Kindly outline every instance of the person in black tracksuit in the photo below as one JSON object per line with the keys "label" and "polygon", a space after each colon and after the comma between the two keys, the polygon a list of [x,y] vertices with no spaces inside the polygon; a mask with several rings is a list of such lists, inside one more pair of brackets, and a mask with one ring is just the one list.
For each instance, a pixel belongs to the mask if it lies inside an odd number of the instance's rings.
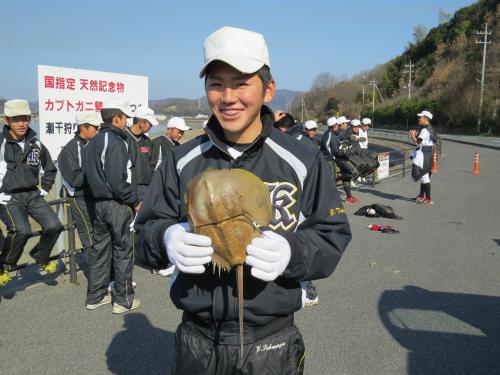
{"label": "person in black tracksuit", "polygon": [[140,106],[134,114],[133,125],[126,128],[126,132],[128,141],[128,149],[132,164],[132,177],[133,185],[136,187],[139,200],[142,201],[145,193],[151,181],[154,172],[153,147],[152,141],[146,134],[152,127],[158,125],[158,122],[154,116],[154,112],[149,107]]}
{"label": "person in black tracksuit", "polygon": [[343,187],[346,194],[346,202],[354,203],[358,200],[352,196],[350,185],[350,181],[358,177],[359,173],[355,167],[349,161],[348,155],[349,153],[349,142],[346,128],[342,129],[338,126],[332,125],[329,131],[324,133],[321,144],[321,149],[326,159],[330,161],[334,161],[340,170]]}
{"label": "person in black tracksuit", "polygon": [[93,204],[90,200],[88,188],[86,187],[83,168],[84,150],[87,145],[89,140],[95,136],[102,121],[100,114],[93,112],[84,112],[83,115],[78,114],[76,119],[78,128],[74,138],[65,145],[58,156],[57,165],[62,176],[63,183],[69,202],[72,215],[74,221],[84,250],[87,254],[93,243],[93,226],[90,212],[93,211]]}
{"label": "person in black tracksuit", "polygon": [[38,244],[29,253],[43,269],[50,273],[56,271],[56,263],[49,261],[50,253],[56,242],[63,227],[56,214],[44,199],[52,187],[57,171],[48,150],[37,138],[37,134],[29,126],[30,114],[28,102],[24,100],[13,100],[5,103],[6,124],[0,137],[0,194],[1,198],[0,211],[0,217],[6,226],[8,231],[3,244],[1,255],[1,262],[5,271],[14,270],[32,231],[28,218],[28,214],[43,227]]}
{"label": "person in black tracksuit", "polygon": [[[262,103],[272,100],[275,84],[271,77],[267,59],[257,52],[267,50],[262,35],[245,30],[225,27],[210,35],[204,45],[218,48],[205,48],[205,66],[200,76],[206,75],[206,93],[213,115],[206,126],[206,133],[174,149],[157,169],[136,221],[136,228],[143,243],[143,258],[149,267],[160,268],[170,259],[176,266],[169,294],[176,307],[183,310],[183,320],[176,332],[175,374],[303,374],[304,344],[300,333],[293,323],[294,313],[302,308],[302,291],[299,281],[326,278],[332,273],[351,238],[348,221],[324,159],[317,149],[306,148],[294,139],[275,129],[273,112]],[[237,297],[235,282],[235,270],[214,274],[211,267],[207,267],[213,252],[210,238],[188,232],[184,197],[188,182],[208,168],[241,168],[256,174],[268,187],[273,209],[273,219],[267,230],[247,247],[244,271],[244,330],[245,354],[240,358]],[[226,54],[223,61],[209,58],[219,48],[225,51],[227,38],[239,38],[227,47],[241,46],[250,50],[244,55],[238,50]],[[259,70],[243,74],[249,66]],[[258,59],[251,59],[254,51]],[[242,58],[232,60],[235,54]]]}
{"label": "person in black tracksuit", "polygon": [[164,160],[172,149],[174,147],[180,145],[180,141],[186,131],[192,129],[187,126],[184,119],[179,117],[171,117],[167,123],[166,129],[165,133],[160,136],[153,139],[153,150],[153,163],[156,169],[161,163],[163,159]]}
{"label": "person in black tracksuit", "polygon": [[117,101],[109,104],[101,110],[103,122],[98,133],[88,144],[85,151],[84,166],[85,177],[95,202],[94,235],[94,242],[89,255],[89,276],[87,294],[87,309],[93,309],[112,302],[107,294],[110,281],[111,260],[113,260],[114,274],[113,313],[121,313],[139,307],[140,301],[134,298],[134,290],[132,284],[132,273],[134,261],[133,236],[132,225],[135,212],[140,208],[140,202],[131,180],[131,163],[127,148],[127,136],[125,132],[128,104]]}

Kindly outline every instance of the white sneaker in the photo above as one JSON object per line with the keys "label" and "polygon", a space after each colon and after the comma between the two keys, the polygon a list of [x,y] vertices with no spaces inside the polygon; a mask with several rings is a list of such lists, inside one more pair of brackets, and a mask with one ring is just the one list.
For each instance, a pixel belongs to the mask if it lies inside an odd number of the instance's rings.
{"label": "white sneaker", "polygon": [[114,314],[120,314],[136,309],[140,307],[141,303],[139,299],[134,299],[132,306],[129,308],[126,307],[118,304],[117,303],[113,303],[113,307],[112,312]]}
{"label": "white sneaker", "polygon": [[165,269],[157,270],[153,270],[153,274],[158,275],[165,277],[173,276],[172,275],[175,269],[175,265],[173,265]]}
{"label": "white sneaker", "polygon": [[[114,293],[114,281],[111,281],[108,287],[108,293]],[[134,289],[136,288],[137,284],[136,282],[132,281],[132,285]]]}
{"label": "white sneaker", "polygon": [[356,188],[357,186],[353,180],[351,180],[350,183],[350,187]]}
{"label": "white sneaker", "polygon": [[86,309],[89,310],[94,310],[98,308],[99,307],[109,304],[111,304],[112,301],[111,296],[107,295],[101,300],[101,301],[95,304],[86,304]]}

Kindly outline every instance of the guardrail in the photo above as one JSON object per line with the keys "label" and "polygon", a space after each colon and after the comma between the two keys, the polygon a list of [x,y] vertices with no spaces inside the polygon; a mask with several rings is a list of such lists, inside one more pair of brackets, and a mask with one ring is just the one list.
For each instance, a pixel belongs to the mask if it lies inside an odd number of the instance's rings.
{"label": "guardrail", "polygon": [[[63,232],[68,231],[68,250],[62,250],[59,254],[48,257],[51,261],[60,259],[69,258],[69,271],[65,271],[65,274],[70,274],[70,283],[77,284],[77,268],[76,255],[84,250],[82,249],[76,249],[75,232],[76,227],[72,215],[68,198],[61,198],[46,202],[50,205],[53,206],[63,205],[66,209],[66,223],[63,227]],[[18,265],[11,271],[17,271],[34,264],[32,263],[23,263]],[[39,230],[31,233],[30,237],[38,237],[43,232]]]}

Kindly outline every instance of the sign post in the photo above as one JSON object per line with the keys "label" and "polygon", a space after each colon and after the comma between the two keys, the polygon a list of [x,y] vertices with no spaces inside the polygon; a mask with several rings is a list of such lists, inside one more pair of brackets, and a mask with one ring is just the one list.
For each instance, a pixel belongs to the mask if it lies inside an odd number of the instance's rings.
{"label": "sign post", "polygon": [[389,177],[389,167],[390,155],[389,151],[384,153],[379,153],[378,156],[379,166],[377,170],[377,179],[380,180],[384,179]]}
{"label": "sign post", "polygon": [[75,117],[77,113],[88,111],[100,112],[104,102],[113,99],[121,99],[129,102],[133,112],[140,106],[148,105],[148,77],[77,69],[38,65],[39,130],[40,141],[47,147],[53,160],[57,159],[61,149],[74,135],[76,131]]}

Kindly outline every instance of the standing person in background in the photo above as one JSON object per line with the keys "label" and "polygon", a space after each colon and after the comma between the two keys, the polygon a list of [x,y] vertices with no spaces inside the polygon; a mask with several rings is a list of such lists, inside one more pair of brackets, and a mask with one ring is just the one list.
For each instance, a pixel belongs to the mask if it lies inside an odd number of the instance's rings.
{"label": "standing person in background", "polygon": [[55,213],[43,197],[47,196],[54,182],[57,171],[50,154],[46,147],[36,138],[37,134],[29,127],[31,116],[28,100],[9,100],[4,103],[5,126],[0,136],[0,166],[2,170],[0,174],[0,217],[7,228],[7,235],[4,240],[0,258],[0,271],[1,279],[4,284],[9,281],[8,272],[16,269],[19,260],[26,244],[32,233],[31,226],[28,220],[29,215],[42,227],[40,240],[30,252],[30,256],[40,265],[42,271],[53,274],[57,268],[57,262],[49,260],[50,254],[62,230],[63,226]]}
{"label": "standing person in background", "polygon": [[434,146],[436,138],[434,131],[430,122],[432,120],[433,116],[430,111],[425,110],[417,115],[419,119],[418,123],[420,127],[418,130],[410,130],[409,137],[417,146],[413,159],[412,176],[414,180],[420,182],[420,193],[416,199],[416,203],[435,204],[431,198],[431,185],[430,176],[432,172],[432,162]]}
{"label": "standing person in background", "polygon": [[84,250],[87,254],[93,243],[93,221],[89,212],[93,212],[93,202],[91,202],[88,189],[86,187],[83,168],[84,150],[88,143],[97,133],[102,121],[101,115],[93,111],[78,113],[76,117],[77,131],[73,139],[68,142],[62,149],[57,160],[57,165],[61,174],[63,183],[69,202],[72,215]]}
{"label": "standing person in background", "polygon": [[180,144],[180,141],[186,131],[192,129],[187,126],[184,119],[180,117],[173,117],[168,120],[165,132],[164,134],[158,137],[153,140],[153,148],[154,150],[153,163],[156,169],[170,152],[172,148]]}
{"label": "standing person in background", "polygon": [[153,144],[151,140],[147,135],[152,126],[156,126],[159,124],[155,117],[153,110],[145,106],[139,106],[134,114],[133,122],[132,126],[126,128],[126,132],[128,141],[128,149],[132,164],[132,176],[133,184],[136,188],[138,197],[141,201],[151,181],[154,170],[153,153]]}
{"label": "standing person in background", "polygon": [[317,125],[316,121],[310,120],[305,122],[304,126],[306,135],[307,135],[312,142],[318,147],[319,147],[321,141],[317,139]]}
{"label": "standing person in background", "polygon": [[113,314],[120,314],[140,307],[140,301],[136,299],[132,282],[132,274],[134,262],[134,238],[131,226],[135,218],[135,213],[139,210],[141,203],[132,184],[131,162],[128,151],[127,135],[125,131],[127,119],[132,117],[128,103],[120,100],[115,100],[104,104],[101,114],[103,121],[99,133],[87,144],[83,166],[86,179],[95,203],[94,242],[88,257],[89,269],[89,276],[87,292],[86,309],[93,310],[104,305],[111,304],[112,300],[108,292],[110,281],[110,273],[112,260],[114,271]]}
{"label": "standing person in background", "polygon": [[320,144],[320,149],[328,162],[330,166],[330,169],[332,174],[332,178],[336,181],[337,171],[337,166],[335,162],[335,157],[332,151],[333,144],[334,140],[333,137],[337,137],[338,131],[338,125],[336,117],[331,117],[327,119],[327,125],[328,129],[324,133],[321,139]]}
{"label": "standing person in background", "polygon": [[359,142],[361,148],[367,150],[368,148],[368,131],[369,127],[371,124],[371,119],[369,118],[363,118],[361,121],[361,127],[359,131],[359,135],[360,137],[365,139],[365,141],[361,142]]}

